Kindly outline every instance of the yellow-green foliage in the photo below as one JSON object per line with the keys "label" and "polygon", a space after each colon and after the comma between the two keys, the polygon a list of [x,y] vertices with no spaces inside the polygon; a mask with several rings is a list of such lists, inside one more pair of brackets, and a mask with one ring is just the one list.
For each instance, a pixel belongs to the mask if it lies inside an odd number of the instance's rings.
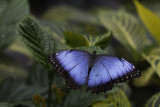
{"label": "yellow-green foliage", "polygon": [[137,0],[133,0],[137,10],[139,16],[144,24],[153,36],[153,38],[154,36],[156,40],[160,42],[160,29],[159,31],[160,27],[160,18],[150,10],[148,9],[139,2]]}
{"label": "yellow-green foliage", "polygon": [[108,97],[103,100],[103,101],[92,104],[92,107],[131,107],[131,105],[127,97],[124,92],[120,89],[117,88],[115,92],[106,96]]}
{"label": "yellow-green foliage", "polygon": [[123,10],[117,11],[113,11],[107,10],[109,11],[100,11],[99,16],[101,22],[104,27],[105,27],[113,32],[113,36],[119,41],[129,50],[133,52],[133,51],[137,52],[141,51],[147,46],[151,44],[150,40],[147,38],[146,33],[143,27],[137,19],[131,14]]}
{"label": "yellow-green foliage", "polygon": [[159,107],[160,105],[160,93],[156,93],[156,94],[152,96],[146,104],[145,107]]}
{"label": "yellow-green foliage", "polygon": [[151,65],[158,75],[159,77],[160,75],[160,46],[157,47],[153,48],[155,49],[151,49],[153,50],[148,53],[142,53],[142,55]]}

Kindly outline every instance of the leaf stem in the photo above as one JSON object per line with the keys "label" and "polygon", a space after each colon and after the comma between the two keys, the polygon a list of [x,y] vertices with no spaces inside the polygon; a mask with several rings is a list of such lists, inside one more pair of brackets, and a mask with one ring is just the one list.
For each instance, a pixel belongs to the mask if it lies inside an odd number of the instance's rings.
{"label": "leaf stem", "polygon": [[48,74],[48,86],[49,84],[48,93],[48,107],[50,107],[51,103],[52,92],[51,88],[53,80],[53,74],[55,74],[51,71],[49,71]]}

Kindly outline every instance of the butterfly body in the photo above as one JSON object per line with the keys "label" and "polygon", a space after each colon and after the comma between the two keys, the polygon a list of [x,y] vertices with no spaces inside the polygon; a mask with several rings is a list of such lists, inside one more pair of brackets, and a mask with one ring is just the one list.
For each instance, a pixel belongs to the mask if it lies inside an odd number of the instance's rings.
{"label": "butterfly body", "polygon": [[121,58],[113,57],[115,56],[110,56],[103,54],[97,55],[95,50],[92,54],[91,54],[85,51],[79,50],[68,50],[64,51],[61,51],[56,54],[51,55],[49,58],[50,65],[51,63],[57,72],[58,71],[63,77],[64,77],[66,81],[65,81],[67,86],[73,89],[77,89],[82,87],[83,85],[87,85],[87,91],[91,90],[93,94],[94,93],[105,92],[108,90],[112,89],[114,83],[119,83],[124,82],[131,79],[139,77],[141,74],[132,64],[125,60]]}
{"label": "butterfly body", "polygon": [[94,53],[89,55],[91,56],[89,65],[90,69],[94,66],[95,61],[97,57],[96,51],[94,51],[92,52]]}

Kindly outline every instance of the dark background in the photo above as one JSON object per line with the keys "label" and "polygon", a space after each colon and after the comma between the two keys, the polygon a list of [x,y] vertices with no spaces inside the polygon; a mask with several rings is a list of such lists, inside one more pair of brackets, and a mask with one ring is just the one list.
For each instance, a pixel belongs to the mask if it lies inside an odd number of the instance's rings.
{"label": "dark background", "polygon": [[[116,9],[123,4],[124,5],[131,4],[132,6],[132,0],[29,0],[31,11],[31,13],[37,16],[41,15],[44,11],[50,7],[54,6],[55,5],[62,5],[60,4],[72,5],[72,6],[80,8],[85,10],[88,9],[89,9],[96,6],[104,6]],[[146,1],[151,3],[152,2],[157,0],[146,0],[145,3]],[[142,1],[144,0],[140,0],[138,1]]]}
{"label": "dark background", "polygon": [[70,5],[83,9],[87,9],[91,8],[95,6],[106,6],[114,8],[117,8],[120,3],[120,1],[122,2],[121,3],[125,2],[127,0],[33,0],[29,0],[31,11],[32,13],[36,15],[40,15],[47,9],[52,6],[56,5],[65,4]]}

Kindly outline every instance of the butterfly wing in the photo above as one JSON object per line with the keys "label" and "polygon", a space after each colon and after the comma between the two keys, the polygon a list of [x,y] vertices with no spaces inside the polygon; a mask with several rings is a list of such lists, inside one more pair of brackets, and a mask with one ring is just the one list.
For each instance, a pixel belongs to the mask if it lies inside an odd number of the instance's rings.
{"label": "butterfly wing", "polygon": [[114,57],[112,56],[101,55],[97,57],[93,67],[92,67],[91,71],[89,75],[88,82],[88,86],[87,90],[91,90],[94,93],[104,92],[108,90],[112,89],[114,83],[125,82],[127,80],[129,80],[140,76],[141,74],[132,64],[125,60],[121,58]]}
{"label": "butterfly wing", "polygon": [[94,64],[91,70],[89,75],[88,80],[87,87],[88,85],[87,91],[91,90],[93,94],[94,93],[105,92],[105,91],[110,90],[113,86],[109,72],[108,73],[105,67],[99,60],[100,59],[97,59]]}
{"label": "butterfly wing", "polygon": [[57,71],[67,80],[65,81],[67,85],[68,86],[73,89],[79,88],[83,85],[86,84],[87,80],[88,70],[89,70],[90,54],[88,52],[77,50],[69,50],[65,51],[62,51],[58,53],[55,55],[51,55],[49,58],[50,63],[51,63],[56,70]]}

